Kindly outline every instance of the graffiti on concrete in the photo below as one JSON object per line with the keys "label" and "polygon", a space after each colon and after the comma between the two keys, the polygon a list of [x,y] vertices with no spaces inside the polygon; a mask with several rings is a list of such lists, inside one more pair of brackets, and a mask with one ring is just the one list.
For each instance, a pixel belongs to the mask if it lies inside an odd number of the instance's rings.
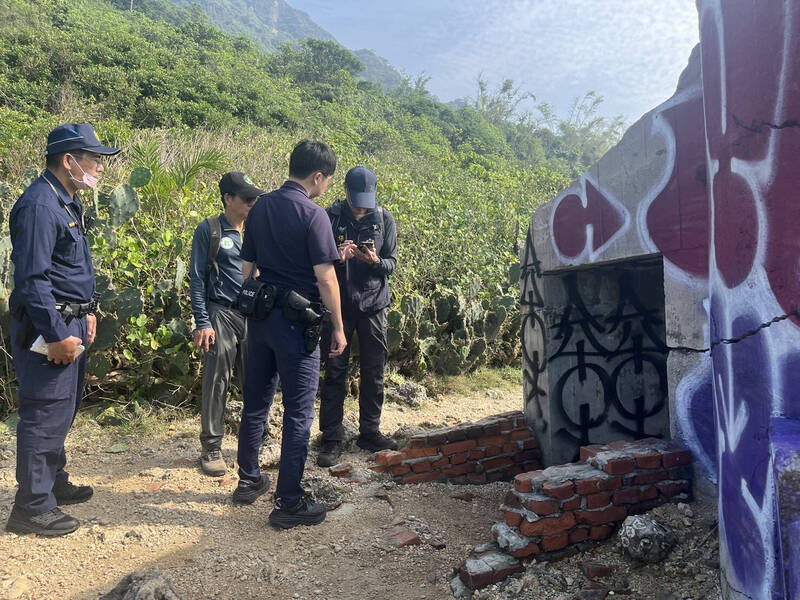
{"label": "graffiti on concrete", "polygon": [[523,376],[526,393],[525,400],[526,412],[529,405],[533,407],[535,419],[530,420],[540,432],[545,431],[548,424],[543,412],[542,403],[547,395],[540,382],[540,378],[546,367],[547,361],[545,353],[545,327],[543,319],[539,312],[544,306],[540,285],[542,277],[541,264],[537,257],[529,228],[526,239],[521,266],[521,283],[522,293],[520,301],[522,317],[521,330],[521,344],[523,356]]}

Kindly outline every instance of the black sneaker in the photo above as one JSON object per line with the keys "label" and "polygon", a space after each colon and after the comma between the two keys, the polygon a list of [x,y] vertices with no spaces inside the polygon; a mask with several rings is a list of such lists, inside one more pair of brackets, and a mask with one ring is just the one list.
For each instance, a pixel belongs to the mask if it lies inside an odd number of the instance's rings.
{"label": "black sneaker", "polygon": [[80,522],[76,519],[63,513],[58,507],[44,514],[29,516],[15,506],[12,510],[6,526],[6,531],[24,535],[33,533],[37,535],[53,537],[66,535],[73,532],[79,528]]}
{"label": "black sneaker", "polygon": [[284,529],[288,529],[300,525],[316,525],[322,523],[326,517],[326,508],[324,504],[314,501],[310,495],[306,494],[293,506],[286,506],[280,498],[276,503],[274,509],[269,516],[269,521],[273,526]]}
{"label": "black sneaker", "polygon": [[237,487],[232,496],[232,502],[236,504],[251,504],[259,497],[268,491],[271,482],[267,476],[262,474],[260,481],[254,482],[244,479],[240,479]]}
{"label": "black sneaker", "polygon": [[337,464],[341,455],[341,443],[338,441],[327,441],[323,443],[322,450],[318,453],[317,462],[318,466],[325,467],[329,467]]}
{"label": "black sneaker", "polygon": [[68,505],[81,503],[87,501],[93,497],[93,488],[90,486],[78,486],[68,481],[63,483],[56,483],[53,488],[53,492],[58,506]]}
{"label": "black sneaker", "polygon": [[356,443],[358,447],[371,452],[376,452],[387,449],[392,450],[397,450],[398,446],[394,440],[385,436],[379,432],[368,434],[362,434],[357,438]]}

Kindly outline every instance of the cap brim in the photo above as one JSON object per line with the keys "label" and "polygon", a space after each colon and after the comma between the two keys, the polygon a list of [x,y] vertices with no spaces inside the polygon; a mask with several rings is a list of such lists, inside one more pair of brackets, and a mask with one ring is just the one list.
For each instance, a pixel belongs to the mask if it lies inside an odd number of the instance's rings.
{"label": "cap brim", "polygon": [[98,154],[103,155],[109,156],[118,154],[121,150],[117,148],[102,146],[98,146],[86,147],[80,149]]}
{"label": "cap brim", "polygon": [[258,188],[254,186],[247,186],[240,189],[236,194],[240,196],[246,198],[256,198],[266,193],[265,191]]}
{"label": "cap brim", "polygon": [[350,203],[357,208],[367,208],[365,209],[375,208],[376,204],[376,194],[373,192],[355,192],[349,191],[349,197]]}

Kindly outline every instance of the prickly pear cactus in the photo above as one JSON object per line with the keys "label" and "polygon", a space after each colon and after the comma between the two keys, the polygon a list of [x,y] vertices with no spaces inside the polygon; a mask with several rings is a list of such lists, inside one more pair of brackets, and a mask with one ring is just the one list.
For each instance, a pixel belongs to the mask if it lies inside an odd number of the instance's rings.
{"label": "prickly pear cactus", "polygon": [[133,188],[141,188],[147,186],[152,179],[152,171],[146,167],[137,167],[132,172],[129,179],[129,185]]}
{"label": "prickly pear cactus", "polygon": [[128,287],[121,291],[114,304],[118,319],[123,323],[127,323],[131,317],[135,317],[143,313],[143,301],[141,291],[136,288]]}
{"label": "prickly pear cactus", "polygon": [[22,183],[22,190],[26,189],[38,178],[40,173],[38,167],[34,166],[30,166],[25,172]]}
{"label": "prickly pear cactus", "polygon": [[137,193],[131,186],[122,184],[116,187],[111,193],[109,200],[109,209],[112,226],[121,226],[133,218],[138,211],[140,206],[139,198]]}

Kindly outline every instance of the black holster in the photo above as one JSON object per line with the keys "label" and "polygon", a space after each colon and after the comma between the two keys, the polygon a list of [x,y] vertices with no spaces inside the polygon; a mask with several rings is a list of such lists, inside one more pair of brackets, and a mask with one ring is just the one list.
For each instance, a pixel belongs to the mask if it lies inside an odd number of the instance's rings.
{"label": "black holster", "polygon": [[265,319],[274,306],[276,301],[277,293],[277,288],[273,285],[265,283],[249,277],[244,283],[235,303],[235,307],[244,315],[248,317],[261,320]]}
{"label": "black holster", "polygon": [[310,353],[316,349],[320,340],[322,324],[326,311],[323,305],[318,302],[313,302],[293,290],[288,290],[281,299],[281,305],[283,316],[289,321],[304,324],[304,342],[305,350]]}

